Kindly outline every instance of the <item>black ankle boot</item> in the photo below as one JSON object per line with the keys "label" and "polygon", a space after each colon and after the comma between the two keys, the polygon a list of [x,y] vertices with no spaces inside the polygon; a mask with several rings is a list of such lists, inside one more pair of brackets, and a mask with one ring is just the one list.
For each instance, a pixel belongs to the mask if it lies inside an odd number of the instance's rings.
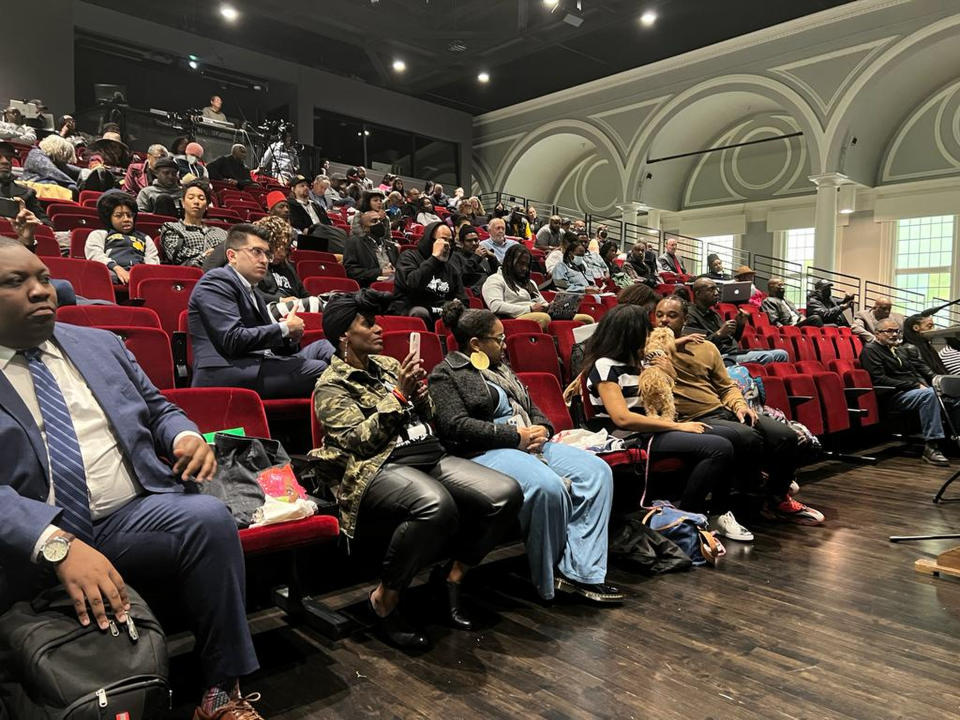
{"label": "black ankle boot", "polygon": [[473,630],[473,621],[466,616],[461,607],[461,583],[448,582],[449,566],[439,566],[432,571],[431,582],[445,594],[447,605],[447,614],[450,624],[457,629],[468,631]]}
{"label": "black ankle boot", "polygon": [[368,608],[374,619],[377,631],[391,644],[401,649],[408,650],[418,650],[425,649],[430,645],[427,637],[420,631],[405,620],[401,615],[398,607],[386,616],[382,617],[377,613],[372,601],[372,593],[368,598]]}

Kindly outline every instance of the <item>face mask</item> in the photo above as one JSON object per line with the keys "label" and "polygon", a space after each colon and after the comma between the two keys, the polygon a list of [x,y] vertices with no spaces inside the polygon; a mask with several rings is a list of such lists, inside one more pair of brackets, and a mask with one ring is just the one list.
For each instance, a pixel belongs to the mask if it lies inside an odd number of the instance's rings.
{"label": "face mask", "polygon": [[598,237],[604,240],[607,236],[607,231],[603,230],[598,233]]}
{"label": "face mask", "polygon": [[190,154],[186,154],[186,158],[189,164],[190,163],[191,164],[195,163],[198,159],[198,157]]}
{"label": "face mask", "polygon": [[774,294],[774,296],[782,300],[785,296],[785,288],[780,287]]}
{"label": "face mask", "polygon": [[372,238],[378,239],[382,239],[386,237],[386,229],[383,224],[378,222],[370,227],[369,233]]}

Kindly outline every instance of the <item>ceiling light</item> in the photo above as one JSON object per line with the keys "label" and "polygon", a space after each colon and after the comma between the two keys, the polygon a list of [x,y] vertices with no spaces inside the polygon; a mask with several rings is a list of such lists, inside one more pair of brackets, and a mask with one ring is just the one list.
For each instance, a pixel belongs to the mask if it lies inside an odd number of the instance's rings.
{"label": "ceiling light", "polygon": [[552,9],[557,7],[559,0],[543,0],[544,5],[547,7]]}
{"label": "ceiling light", "polygon": [[400,59],[395,59],[392,64],[393,71],[400,73],[406,71],[406,65],[404,61]]}
{"label": "ceiling light", "polygon": [[478,82],[485,84],[489,82],[490,76],[488,72],[483,71],[478,74],[477,78]]}
{"label": "ceiling light", "polygon": [[645,27],[650,27],[656,23],[658,16],[656,12],[652,10],[648,10],[640,16],[640,23]]}
{"label": "ceiling light", "polygon": [[192,59],[188,62],[189,67],[194,70],[198,69],[199,65],[197,61]]}
{"label": "ceiling light", "polygon": [[237,9],[231,5],[227,4],[222,4],[220,7],[220,13],[224,19],[230,22],[236,21],[239,17],[239,13]]}

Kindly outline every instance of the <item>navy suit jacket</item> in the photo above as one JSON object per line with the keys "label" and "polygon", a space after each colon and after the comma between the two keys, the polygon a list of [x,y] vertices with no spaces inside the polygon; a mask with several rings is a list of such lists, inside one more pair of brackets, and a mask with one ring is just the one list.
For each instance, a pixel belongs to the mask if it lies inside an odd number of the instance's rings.
{"label": "navy suit jacket", "polygon": [[264,318],[236,273],[231,267],[226,266],[208,271],[193,289],[188,305],[189,329],[193,352],[193,384],[197,386],[227,386],[254,387],[264,355],[255,351],[269,350],[279,355],[293,354],[298,349],[296,345],[283,338],[281,326]]}
{"label": "navy suit jacket", "polygon": [[[181,432],[198,428],[156,389],[117,336],[108,331],[57,323],[54,332],[55,341],[84,378],[105,413],[122,451],[140,484],[150,493],[183,492],[169,465],[158,456],[171,457],[174,438]],[[5,469],[0,475],[0,598],[4,595],[4,570],[27,564],[37,540],[47,526],[56,522],[61,510],[46,503],[50,485],[46,445],[32,415],[4,374],[0,372],[0,465]]]}

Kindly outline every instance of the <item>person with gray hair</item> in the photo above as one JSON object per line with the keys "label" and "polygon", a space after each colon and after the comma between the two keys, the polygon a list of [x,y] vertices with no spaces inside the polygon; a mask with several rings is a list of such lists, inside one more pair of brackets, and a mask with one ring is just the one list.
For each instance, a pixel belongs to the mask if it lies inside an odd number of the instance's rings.
{"label": "person with gray hair", "polygon": [[41,140],[38,147],[30,150],[24,163],[22,180],[45,184],[55,184],[76,192],[81,172],[80,168],[74,165],[76,161],[76,154],[74,146],[68,141],[56,134],[51,134]]}
{"label": "person with gray hair", "polygon": [[133,163],[129,165],[122,184],[122,189],[126,192],[135,196],[145,187],[151,185],[156,178],[154,170],[157,160],[168,156],[169,152],[163,144],[153,144],[148,147],[145,161],[138,163]]}
{"label": "person with gray hair", "polygon": [[250,174],[250,169],[246,167],[244,161],[247,155],[247,148],[243,144],[237,143],[232,146],[230,154],[218,157],[205,166],[211,180],[224,181],[231,185],[242,189],[254,183]]}

